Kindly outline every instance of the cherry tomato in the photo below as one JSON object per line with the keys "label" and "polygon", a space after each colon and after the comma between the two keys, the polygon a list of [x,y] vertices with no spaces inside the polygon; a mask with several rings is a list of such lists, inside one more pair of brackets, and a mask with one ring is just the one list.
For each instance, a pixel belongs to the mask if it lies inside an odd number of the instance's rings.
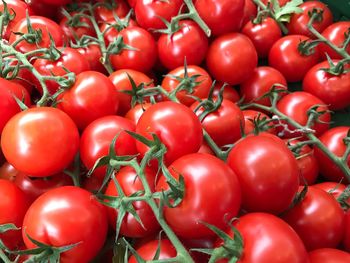
{"label": "cherry tomato", "polygon": [[[152,240],[140,246],[136,251],[144,260],[151,260],[155,257],[158,247],[160,247],[160,251],[158,259],[167,259],[175,257],[177,253],[175,248],[173,246],[169,240],[165,239],[161,239],[160,241],[158,240]],[[136,263],[138,262],[135,256],[133,255],[129,258],[128,263]]]}
{"label": "cherry tomato", "polygon": [[321,183],[317,183],[312,186],[323,190],[327,192],[332,195],[336,199],[343,193],[346,188],[346,186],[345,185],[338,182],[323,182]]}
{"label": "cherry tomato", "polygon": [[107,235],[108,223],[106,211],[102,204],[97,201],[91,193],[83,189],[73,186],[65,186],[48,191],[42,195],[31,205],[26,214],[23,221],[22,233],[23,239],[28,249],[37,247],[28,239],[27,235],[38,241],[52,246],[59,247],[75,244],[77,244],[73,249],[63,252],[60,256],[60,262],[88,262],[96,256],[104,244]]}
{"label": "cherry tomato", "polygon": [[[110,7],[112,8],[107,7],[104,5],[100,5],[96,7],[95,12],[96,19],[100,22],[106,21],[114,19],[114,14],[121,18],[125,17],[128,13],[130,9],[127,3],[123,0],[116,0],[114,1],[110,1],[111,6]],[[97,0],[97,2],[104,2],[104,0]]]}
{"label": "cherry tomato", "polygon": [[209,48],[206,60],[208,70],[215,79],[222,82],[226,82],[232,85],[240,84],[248,78],[256,67],[258,58],[254,45],[248,37],[239,33],[230,33],[218,37],[212,42]]}
{"label": "cherry tomato", "polygon": [[[242,112],[243,114],[245,123],[244,124],[244,133],[247,135],[253,133],[257,129],[260,131],[264,131],[272,134],[276,134],[276,131],[274,127],[273,128],[273,123],[270,117],[264,113],[259,111],[251,110],[243,110]],[[258,126],[256,128],[255,122]]]}
{"label": "cherry tomato", "polygon": [[96,71],[103,73],[105,73],[107,72],[101,61],[102,54],[99,46],[94,44],[89,44],[89,45],[85,47],[81,47],[77,49],[79,53],[80,53],[88,60],[90,67],[91,70]]}
{"label": "cherry tomato", "polygon": [[[178,236],[188,239],[209,237],[215,234],[200,222],[205,222],[222,229],[225,227],[226,218],[231,218],[237,215],[241,202],[241,189],[237,177],[227,164],[216,157],[208,154],[195,153],[180,157],[168,167],[169,171],[176,180],[181,174],[184,178],[185,186],[185,194],[183,199],[179,205],[174,208],[164,207],[164,216],[166,221]],[[163,190],[167,190],[169,187],[164,176],[159,179],[156,189],[158,191]]]}
{"label": "cherry tomato", "polygon": [[9,163],[14,166],[17,170],[35,177],[43,177],[52,175],[61,171],[69,165],[72,161],[79,148],[79,135],[77,127],[67,114],[55,108],[47,107],[41,107],[39,108],[32,108],[19,113],[9,120],[4,128],[1,139],[1,147],[4,154]]}
{"label": "cherry tomato", "polygon": [[254,0],[245,0],[244,11],[243,19],[242,24],[243,26],[251,20],[255,18],[257,14],[257,7],[253,1]]}
{"label": "cherry tomato", "polygon": [[[236,89],[230,85],[229,86],[226,82],[223,93],[223,98],[235,103],[239,101],[240,99],[240,97]],[[220,82],[215,82],[214,88],[213,95],[214,98],[218,98],[220,91],[224,84]]]}
{"label": "cherry tomato", "polygon": [[310,263],[345,263],[350,262],[350,254],[344,251],[338,249],[328,248],[320,248],[322,249],[317,249],[313,251],[309,252],[309,255]]}
{"label": "cherry tomato", "polygon": [[142,115],[152,104],[150,103],[141,103],[143,104],[138,104],[136,105],[132,108],[125,114],[125,118],[130,119],[135,125],[139,122],[138,121]]}

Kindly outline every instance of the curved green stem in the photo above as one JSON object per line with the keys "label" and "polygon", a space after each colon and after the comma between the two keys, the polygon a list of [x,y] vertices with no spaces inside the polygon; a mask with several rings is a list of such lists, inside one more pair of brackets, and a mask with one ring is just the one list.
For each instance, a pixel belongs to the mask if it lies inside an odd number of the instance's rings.
{"label": "curved green stem", "polygon": [[182,19],[189,18],[196,22],[205,33],[207,37],[210,37],[211,35],[211,31],[210,29],[199,15],[192,1],[193,0],[184,0],[185,3],[190,12],[191,13],[179,15],[178,21]]}

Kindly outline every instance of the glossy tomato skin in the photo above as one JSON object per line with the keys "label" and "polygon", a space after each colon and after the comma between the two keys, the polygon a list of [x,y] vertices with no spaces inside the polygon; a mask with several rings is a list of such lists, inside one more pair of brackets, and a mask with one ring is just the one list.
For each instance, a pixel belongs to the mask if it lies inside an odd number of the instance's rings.
{"label": "glossy tomato skin", "polygon": [[[284,76],[277,70],[271,67],[267,66],[262,66],[254,69],[254,70],[247,80],[240,85],[240,89],[241,95],[244,99],[245,102],[255,102],[267,106],[271,106],[271,102],[269,98],[260,98],[264,95],[270,91],[275,84],[279,84],[285,87],[275,86],[276,89],[282,89],[287,90],[287,82]],[[278,93],[281,95],[285,95],[285,93]]]}
{"label": "glossy tomato skin", "polygon": [[267,212],[275,214],[281,213],[288,208],[297,192],[299,183],[298,170],[297,163],[292,153],[280,138],[274,135],[264,133],[256,136],[252,135],[247,137],[237,142],[229,154],[227,159],[227,163],[237,175],[242,189],[242,208],[249,212]]}
{"label": "glossy tomato skin", "polygon": [[26,214],[23,222],[22,235],[27,248],[33,248],[36,246],[27,238],[26,233],[37,241],[53,246],[58,247],[79,243],[76,247],[60,255],[60,262],[76,262],[87,263],[95,257],[102,247],[106,238],[108,226],[108,222],[105,207],[94,198],[91,193],[83,189],[73,186],[65,186],[48,191],[41,196],[31,205]]}
{"label": "glossy tomato skin", "polygon": [[[135,124],[123,117],[119,116],[105,116],[94,121],[84,129],[81,137],[80,152],[81,160],[87,169],[91,169],[99,158],[108,155],[110,145],[114,137],[119,134],[115,146],[116,155],[133,155],[137,153],[135,139],[125,132],[126,131],[135,132]],[[93,175],[104,179],[106,172],[106,165],[98,168],[94,171]]]}
{"label": "glossy tomato skin", "polygon": [[102,72],[100,73],[105,73],[107,72],[100,60],[100,59],[102,56],[102,54],[99,46],[95,44],[91,44],[86,47],[81,47],[77,49],[79,53],[81,53],[88,61],[90,66],[90,70],[95,71]]}
{"label": "glossy tomato skin", "polygon": [[[241,199],[241,189],[237,177],[227,164],[216,157],[208,154],[196,153],[187,155],[181,157],[171,164],[168,168],[173,177],[178,178],[180,173],[184,177],[185,187],[185,194],[181,203],[174,208],[164,207],[164,218],[178,236],[188,239],[209,237],[215,234],[200,222],[205,222],[222,229],[225,227],[225,219],[235,217],[240,209]],[[169,189],[169,187],[164,176],[159,179],[156,189],[157,191]]]}
{"label": "glossy tomato skin", "polygon": [[[25,41],[20,42],[16,47],[17,50],[23,53],[28,53],[26,52],[32,51],[39,48],[49,48],[50,44],[50,40],[49,33],[50,33],[57,47],[63,46],[65,42],[65,36],[63,31],[57,23],[45,17],[41,16],[30,16],[30,21],[32,26],[34,30],[42,30],[42,40],[38,43],[29,43]],[[27,22],[26,18],[22,18],[21,20],[16,23],[12,30],[14,32],[28,33]],[[21,36],[13,33],[10,35],[9,42],[13,43],[21,37]]]}
{"label": "glossy tomato skin", "polygon": [[[208,114],[202,121],[202,126],[207,132],[216,144],[220,147],[225,145],[232,144],[238,140],[242,137],[241,131],[242,127],[244,130],[244,117],[242,112],[238,106],[234,103],[228,100],[224,99],[223,100],[220,107],[215,111]],[[202,107],[196,111],[197,116],[199,116],[203,113],[204,109]],[[196,102],[190,106],[194,111],[200,102]]]}
{"label": "glossy tomato skin", "polygon": [[[343,140],[347,135],[349,131],[350,127],[346,126],[340,126],[331,129],[327,131],[321,136],[319,138],[323,145],[335,155],[340,157],[344,154],[346,150],[346,146]],[[338,182],[345,178],[343,172],[322,152],[319,148],[315,147],[315,155],[318,161],[320,169],[320,173],[327,179],[331,181]],[[350,156],[347,160],[348,165],[350,165]]]}
{"label": "glossy tomato skin", "polygon": [[206,36],[202,30],[194,21],[190,20],[183,20],[179,22],[180,29],[172,35],[162,34],[159,38],[157,44],[160,63],[164,66],[169,70],[171,70],[184,65],[184,61],[185,57],[188,65],[199,65],[204,59],[208,49],[208,40]]}
{"label": "glossy tomato skin", "polygon": [[61,171],[69,165],[72,161],[79,148],[79,135],[77,127],[69,116],[63,112],[55,108],[43,107],[38,108],[31,108],[15,115],[6,125],[3,131],[1,139],[1,147],[4,154],[9,163],[14,166],[17,170],[31,175],[35,177],[43,177],[52,175]]}
{"label": "glossy tomato skin", "polygon": [[[159,228],[160,227],[150,206],[144,201],[133,202],[133,206],[142,223],[143,227],[139,223],[132,214],[128,213],[125,216],[121,224],[120,234],[127,237],[138,238],[146,237],[156,233]],[[120,185],[124,194],[127,196],[134,194],[138,191],[142,191],[145,190],[141,181],[133,168],[129,166],[120,169],[116,174],[116,179]],[[155,185],[154,185],[156,178],[156,172],[150,168],[146,168],[144,172],[147,181],[152,191],[154,191]],[[110,226],[114,229],[116,229],[116,225],[118,213],[118,210],[110,207],[107,210]],[[119,194],[114,181],[111,179],[104,194],[110,196],[119,196]]]}
{"label": "glossy tomato skin", "polygon": [[322,17],[321,21],[316,21],[312,24],[315,29],[319,32],[321,32],[330,25],[332,24],[333,20],[333,16],[331,10],[323,3],[319,1],[308,1],[303,3],[299,6],[303,11],[297,14],[295,13],[291,15],[290,21],[287,25],[288,33],[289,35],[295,34],[304,35],[312,39],[316,38],[310,31],[307,26],[310,19],[309,13],[313,11],[313,9],[322,10]]}
{"label": "glossy tomato skin", "polygon": [[147,86],[153,87],[153,80],[143,73],[139,71],[130,69],[120,69],[110,74],[109,78],[112,82],[118,95],[119,103],[118,111],[118,115],[124,116],[131,108],[131,103],[132,99],[131,95],[127,94],[121,91],[132,91],[132,84],[128,76],[129,75],[134,82],[138,86],[142,84],[146,87]]}
{"label": "glossy tomato skin", "polygon": [[[324,102],[315,96],[309,93],[305,92],[293,92],[283,97],[277,104],[277,109],[284,114],[292,119],[298,123],[302,125],[306,125],[308,118],[308,110],[317,105],[325,105],[317,107],[317,111],[320,112],[327,111],[318,118],[320,122],[314,123],[311,127],[315,132],[315,136],[319,136],[329,129],[329,125],[331,118],[328,108]],[[297,137],[303,135],[298,132],[291,133],[287,131],[283,131],[283,137]],[[290,130],[293,130],[293,127],[289,127]]]}
{"label": "glossy tomato skin", "polygon": [[[184,85],[193,88],[193,92],[189,94],[186,90],[181,91],[176,94],[177,99],[184,105],[189,106],[195,102],[195,100],[187,95],[198,97],[198,98],[203,99],[208,97],[210,89],[212,85],[212,80],[210,76],[207,71],[202,68],[198,66],[193,65],[189,65],[187,68],[187,73],[189,78],[193,77],[198,74],[194,81],[198,83],[195,85],[185,83]],[[171,92],[176,89],[181,82],[175,78],[184,78],[185,69],[183,65],[179,67],[174,69],[167,74],[164,78],[161,85],[166,91]]]}
{"label": "glossy tomato skin", "polygon": [[[103,5],[99,5],[95,10],[95,16],[98,21],[103,22],[113,19],[114,19],[114,13],[120,18],[121,18],[125,17],[128,13],[130,9],[126,1],[122,0],[118,0],[114,1],[115,5],[110,9]],[[103,0],[99,0],[96,2],[103,2]]]}
{"label": "glossy tomato skin", "polygon": [[136,0],[136,4],[134,8],[135,12],[136,20],[140,26],[147,30],[161,29],[166,27],[165,23],[159,18],[161,17],[170,23],[171,18],[177,15],[183,3],[183,0],[171,0],[166,2],[157,0],[150,1],[146,0]]}
{"label": "glossy tomato skin", "polygon": [[212,35],[216,36],[232,32],[235,32],[239,30],[241,26],[244,14],[244,10],[245,0],[196,0],[195,3],[195,7],[198,13],[211,30]]}
{"label": "glossy tomato skin", "polygon": [[320,189],[310,186],[309,187],[305,197],[301,202],[285,213],[282,217],[285,221],[293,227],[303,241],[308,251],[320,248],[336,248],[342,240],[345,226],[344,213],[342,209],[333,196]]}
{"label": "glossy tomato skin", "polygon": [[[271,118],[269,116],[262,112],[254,110],[244,110],[242,111],[245,123],[244,124],[244,134],[248,135],[249,134],[254,133],[255,126],[254,125],[254,121],[263,121],[264,119],[269,122],[265,124],[268,126],[272,126],[273,125],[272,120],[270,123]],[[276,134],[276,129],[273,127],[270,128],[266,127],[267,129],[263,131],[273,134]]]}
{"label": "glossy tomato skin", "polygon": [[255,18],[257,14],[257,7],[253,1],[254,0],[245,0],[244,11],[243,19],[242,23],[242,27],[243,26],[251,20]]}
{"label": "glossy tomato skin", "polygon": [[74,85],[68,90],[62,93],[59,98],[58,108],[67,113],[74,121],[79,129],[82,130],[93,121],[101,117],[117,114],[116,113],[118,109],[119,101],[113,85],[109,78],[101,73],[93,71],[86,71],[77,75]]}
{"label": "glossy tomato skin", "polygon": [[[167,151],[165,155],[165,163],[169,164],[184,155],[197,152],[202,144],[203,138],[201,123],[196,115],[187,106],[170,101],[165,102],[160,102],[151,106],[148,110],[144,112],[136,126],[136,133],[137,133],[149,139],[152,138],[151,133],[155,133],[166,147]],[[137,140],[136,145],[137,149],[142,156],[149,150],[149,147]]]}
{"label": "glossy tomato skin", "polygon": [[143,103],[141,104],[137,104],[132,108],[125,114],[125,118],[129,119],[130,120],[136,125],[138,122],[138,121],[142,115],[152,104],[150,103]]}
{"label": "glossy tomato skin", "polygon": [[314,49],[314,51],[309,55],[303,55],[298,49],[298,47],[302,41],[307,41],[310,39],[308,37],[301,35],[288,35],[276,41],[271,48],[268,57],[268,62],[270,66],[280,71],[284,76],[288,82],[296,82],[301,81],[310,68],[317,64],[319,60],[319,54],[318,49]]}
{"label": "glossy tomato skin", "polygon": [[[241,263],[250,263],[254,262],[265,263],[308,263],[308,254],[300,238],[291,227],[279,218],[273,215],[265,213],[248,213],[237,220],[234,225],[242,236],[244,241],[243,254],[238,262]],[[217,263],[225,263],[229,260],[222,260]],[[232,237],[232,232],[230,234]]]}
{"label": "glossy tomato skin", "polygon": [[323,182],[321,183],[317,183],[312,186],[323,190],[327,192],[332,195],[336,199],[343,193],[346,188],[346,186],[345,185],[338,182]]}
{"label": "glossy tomato skin", "polygon": [[[160,243],[160,252],[158,260],[159,259],[167,259],[175,257],[177,253],[175,248],[173,246],[169,240],[165,239],[161,239],[160,241],[158,240],[152,240],[143,244],[136,250],[139,255],[145,260],[152,260],[156,254],[157,248],[158,248]],[[133,255],[129,258],[128,263],[136,263],[138,262],[134,255]]]}
{"label": "glossy tomato skin", "polygon": [[241,83],[247,79],[250,76],[257,65],[258,60],[257,53],[253,44],[247,36],[239,33],[230,33],[218,37],[210,45],[206,59],[207,66],[209,71],[213,77],[215,79],[222,82],[226,82],[231,85],[236,85]]}
{"label": "glossy tomato skin", "polygon": [[251,21],[247,22],[243,28],[241,32],[250,38],[254,45],[256,49],[259,58],[266,58],[268,55],[271,48],[276,41],[282,37],[282,33],[280,28],[276,21],[269,17],[266,17],[261,23],[255,24]]}
{"label": "glossy tomato skin", "polygon": [[[19,228],[22,226],[24,216],[29,206],[26,194],[20,189],[12,182],[4,179],[0,179],[0,208],[2,212],[0,215],[0,225],[11,223],[15,225]],[[21,235],[21,231],[11,230],[0,234],[0,238],[9,249],[14,249],[21,244],[22,240]]]}
{"label": "glossy tomato skin", "polygon": [[[350,21],[341,21],[332,24],[325,29],[322,33],[324,37],[335,45],[339,47],[341,47],[345,40],[345,36],[347,33],[350,26]],[[318,46],[323,59],[326,59],[326,52],[330,58],[335,59],[342,59],[342,56],[341,56],[332,49],[326,45],[322,43]],[[347,52],[350,53],[350,45],[348,45],[346,49]]]}
{"label": "glossy tomato skin", "polygon": [[[350,106],[350,73],[349,71],[339,75],[335,75],[328,73],[324,70],[330,67],[328,61],[323,61],[310,69],[304,77],[302,86],[303,90],[312,94],[318,97],[328,105],[331,110],[338,110],[343,109]],[[349,70],[350,66],[345,64],[345,70]],[[336,65],[340,60],[333,60],[333,63]]]}
{"label": "glossy tomato skin", "polygon": [[[224,99],[230,100],[230,101],[235,103],[239,101],[240,100],[240,96],[236,89],[230,85],[229,86],[226,82],[224,89],[223,94],[222,93]],[[213,93],[213,97],[216,98],[218,98],[220,91],[224,84],[220,82],[215,82]]]}
{"label": "glossy tomato skin", "polygon": [[[90,70],[90,65],[86,58],[75,49],[68,47],[62,47],[64,48],[59,48],[61,52],[61,56],[58,60],[52,61],[52,60],[37,58],[33,64],[34,68],[43,76],[52,76],[50,75],[59,76],[63,76],[67,74],[67,71],[63,68],[65,68],[74,73],[77,74]],[[57,82],[49,80],[45,82],[50,93],[50,94],[54,94],[60,87]],[[42,93],[42,88],[39,82],[36,77],[32,76],[32,81],[36,84],[36,88]]]}
{"label": "glossy tomato skin", "polygon": [[135,26],[133,27],[128,27],[122,30],[119,34],[123,39],[124,43],[134,48],[136,50],[124,49],[118,54],[110,56],[112,66],[116,69],[131,69],[140,71],[145,73],[150,71],[154,65],[157,59],[157,46],[155,41],[153,37],[149,32],[144,29],[140,27]]}
{"label": "glossy tomato skin", "polygon": [[310,252],[309,251],[309,255],[310,263],[346,263],[350,262],[350,254],[344,251],[338,249],[330,248],[323,248],[321,249],[317,249]]}

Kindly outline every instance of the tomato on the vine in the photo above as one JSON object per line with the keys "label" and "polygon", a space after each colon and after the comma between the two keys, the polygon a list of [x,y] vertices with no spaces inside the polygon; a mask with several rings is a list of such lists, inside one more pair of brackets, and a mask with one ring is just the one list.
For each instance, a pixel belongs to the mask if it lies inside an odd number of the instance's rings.
{"label": "tomato on the vine", "polygon": [[[152,240],[141,245],[136,251],[141,257],[142,259],[147,260],[153,260],[156,255],[157,250],[159,247],[159,255],[158,259],[167,259],[175,257],[177,254],[176,250],[172,244],[168,239],[162,239],[160,240]],[[135,256],[133,255],[129,258],[128,263],[136,263],[138,262]]]}
{"label": "tomato on the vine", "polygon": [[309,251],[309,255],[310,263],[346,263],[350,262],[350,254],[342,250],[331,248],[320,248],[322,249],[317,249],[310,252]]}

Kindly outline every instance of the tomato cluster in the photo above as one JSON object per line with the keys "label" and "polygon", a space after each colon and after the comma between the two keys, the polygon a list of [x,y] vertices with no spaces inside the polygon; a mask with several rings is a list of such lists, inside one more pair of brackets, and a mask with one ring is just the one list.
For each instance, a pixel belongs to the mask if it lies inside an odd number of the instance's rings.
{"label": "tomato cluster", "polygon": [[[350,21],[335,21],[329,7],[321,1],[283,0],[97,0],[5,0],[0,3],[1,62],[0,67],[0,262],[82,262],[168,262],[313,263],[350,262],[350,29]],[[342,122],[333,122],[342,115]]]}

